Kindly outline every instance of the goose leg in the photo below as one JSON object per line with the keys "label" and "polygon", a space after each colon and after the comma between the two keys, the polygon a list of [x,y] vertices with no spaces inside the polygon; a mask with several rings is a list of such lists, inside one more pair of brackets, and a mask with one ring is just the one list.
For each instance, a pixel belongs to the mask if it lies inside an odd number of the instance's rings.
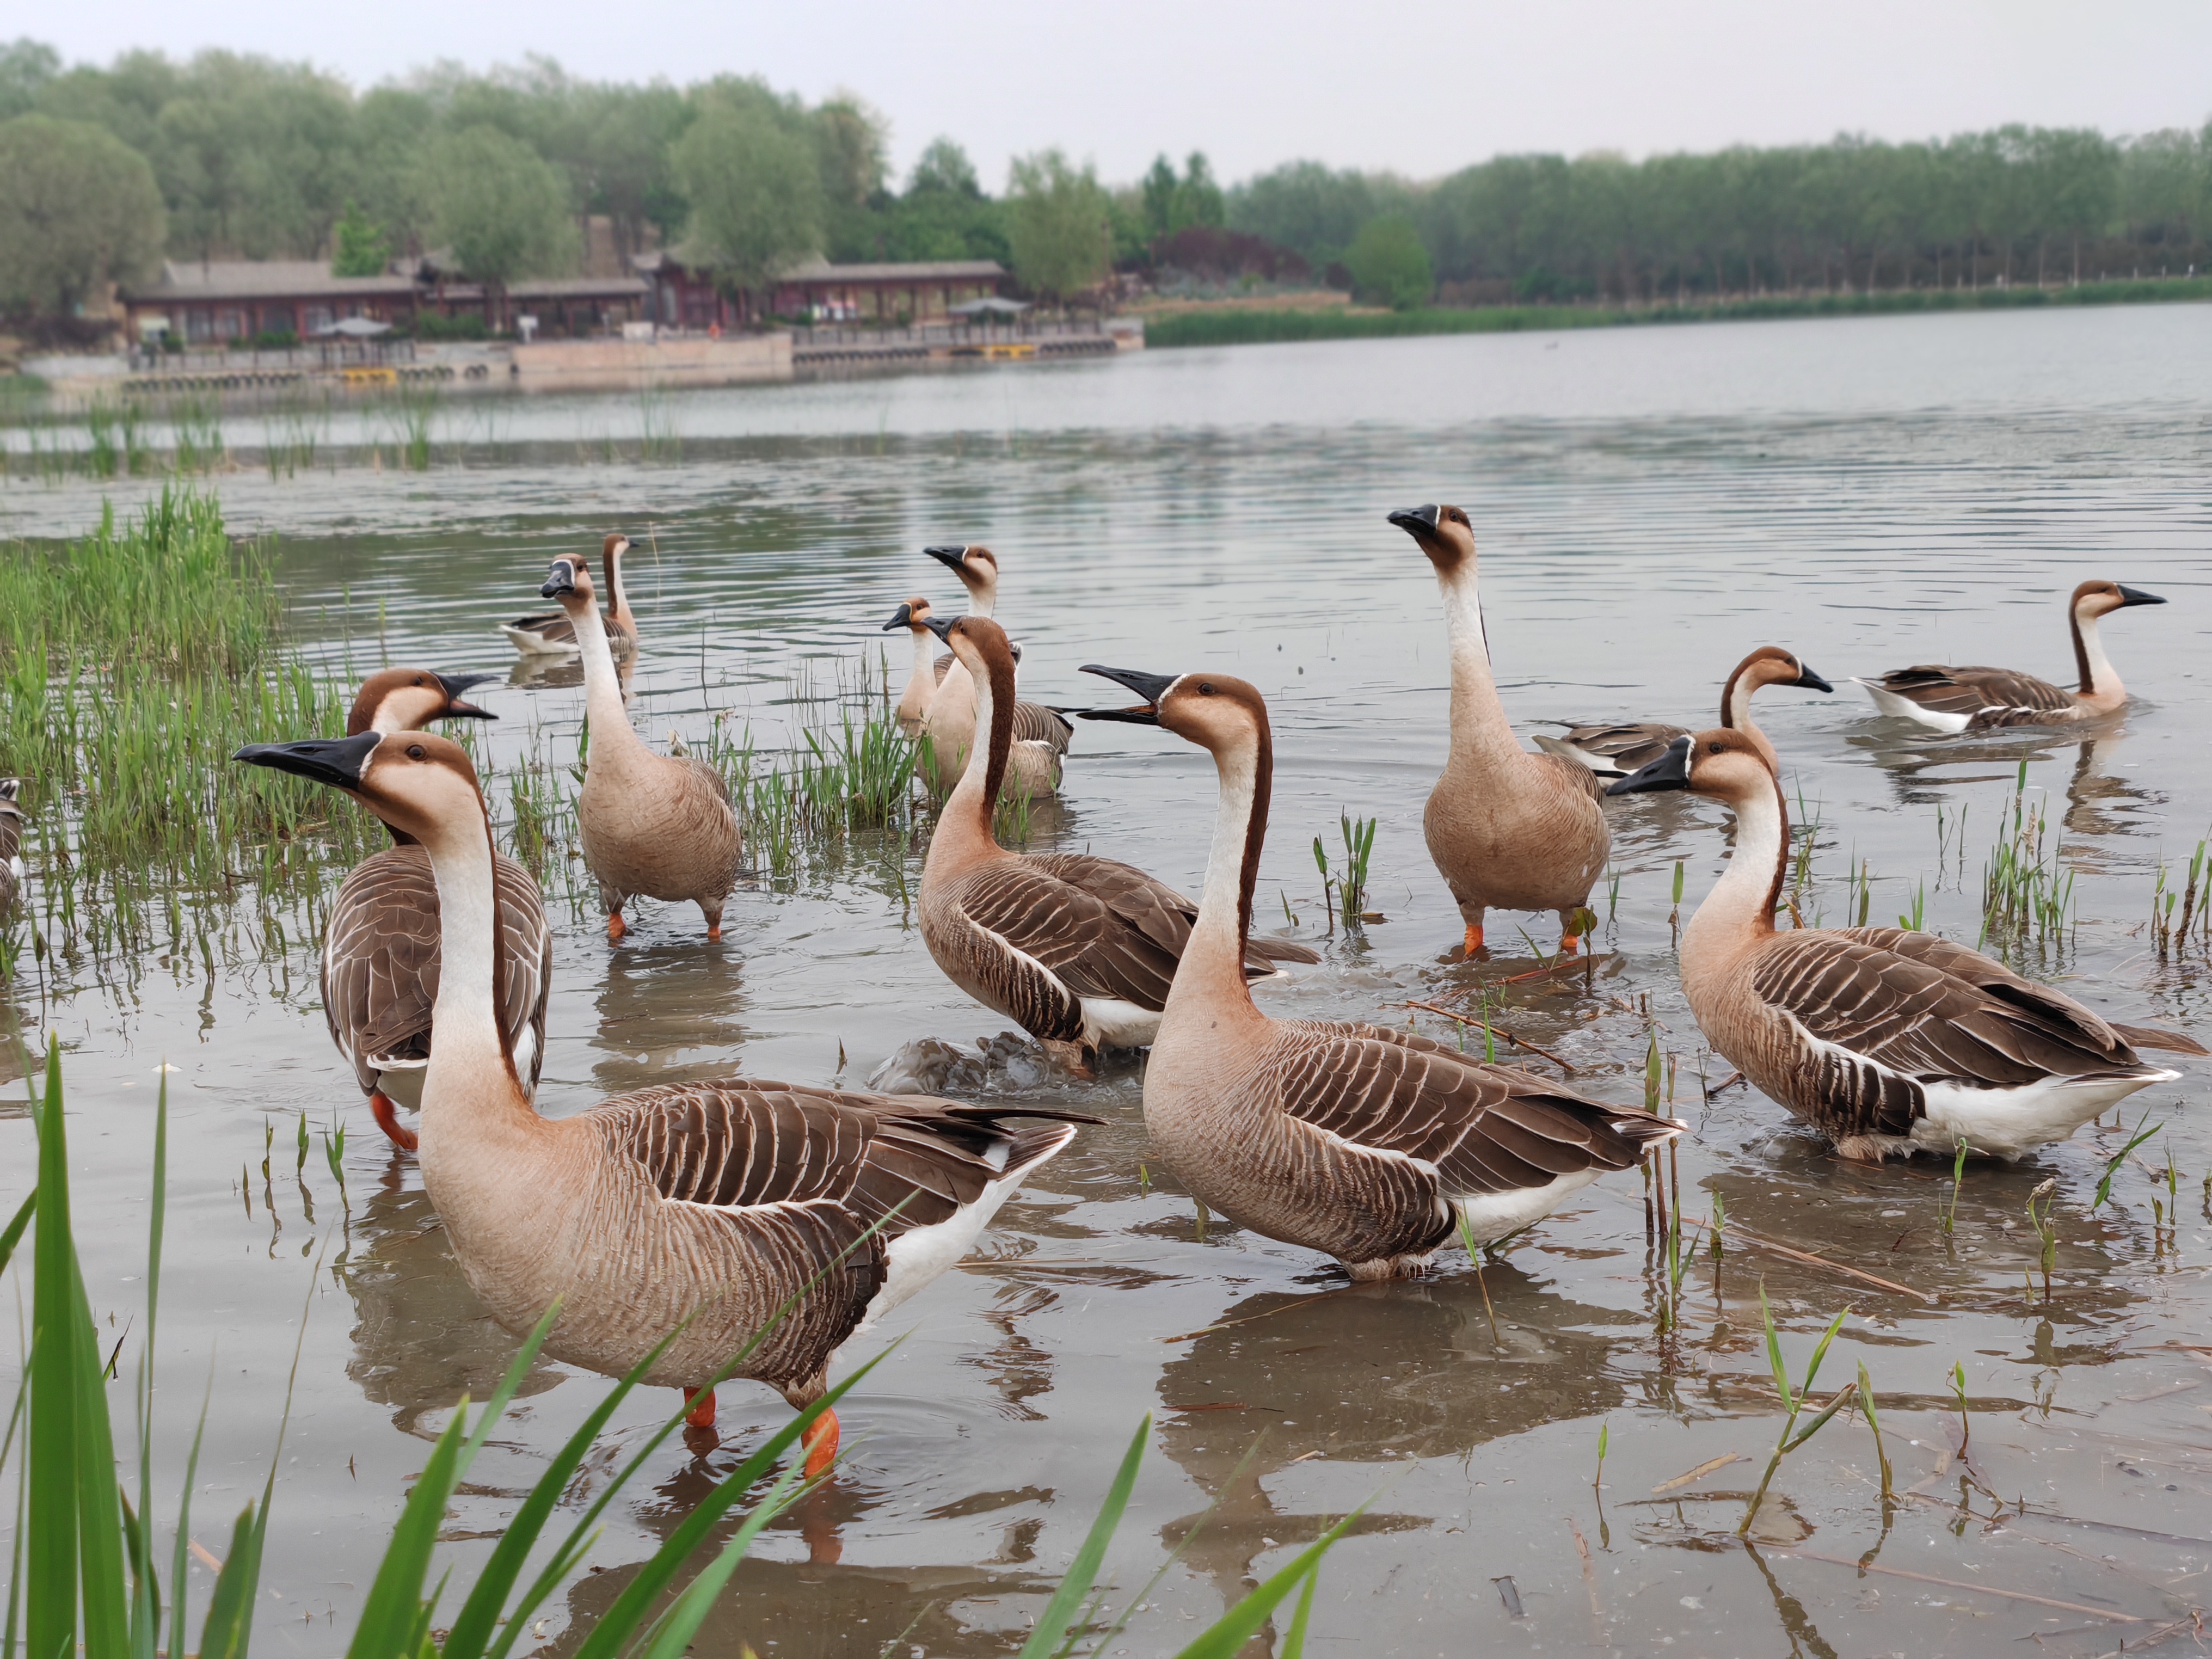
{"label": "goose leg", "polygon": [[402,1150],[415,1151],[417,1146],[417,1135],[399,1122],[396,1104],[380,1090],[371,1093],[369,1102],[373,1117],[379,1127],[395,1146]]}
{"label": "goose leg", "polygon": [[687,1427],[696,1429],[712,1429],[715,1423],[717,1405],[715,1391],[711,1388],[696,1389],[684,1387],[681,1391],[686,1403],[691,1408],[685,1419]]}
{"label": "goose leg", "polygon": [[805,1474],[809,1480],[817,1479],[829,1472],[833,1466],[839,1447],[841,1434],[840,1425],[834,1410],[824,1410],[802,1437],[802,1443],[806,1449]]}
{"label": "goose leg", "polygon": [[607,925],[607,936],[610,943],[618,942],[628,930],[619,908],[609,911]]}
{"label": "goose leg", "polygon": [[708,937],[709,940],[719,940],[721,936],[722,904],[718,902],[710,908],[705,901],[701,901],[701,908],[708,925]]}
{"label": "goose leg", "polygon": [[1573,956],[1577,954],[1581,940],[1576,931],[1575,911],[1561,911],[1560,915],[1562,933],[1559,951],[1560,956]]}
{"label": "goose leg", "polygon": [[1460,907],[1465,925],[1463,955],[1470,959],[1484,949],[1485,940],[1484,933],[1485,907],[1462,903]]}

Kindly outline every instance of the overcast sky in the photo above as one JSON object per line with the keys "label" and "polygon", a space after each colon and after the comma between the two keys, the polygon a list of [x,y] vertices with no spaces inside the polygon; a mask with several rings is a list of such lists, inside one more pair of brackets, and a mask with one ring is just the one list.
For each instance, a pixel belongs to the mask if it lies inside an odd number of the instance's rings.
{"label": "overcast sky", "polygon": [[957,137],[995,190],[1011,155],[1057,143],[1113,180],[1133,179],[1158,151],[1206,150],[1225,180],[1303,156],[1430,179],[1503,150],[1650,152],[1823,139],[1846,130],[1890,138],[1922,137],[2008,122],[2093,125],[2115,134],[2203,123],[2212,113],[2212,0],[1868,0],[1817,7],[1786,0],[1582,0],[1551,6],[1516,0],[1282,0],[1231,7],[1214,0],[1139,0],[1085,8],[1003,0],[853,0],[766,5],[700,0],[552,0],[497,8],[437,0],[382,0],[367,9],[302,8],[294,0],[94,0],[19,15],[20,27],[76,61],[105,62],[133,46],[183,54],[213,46],[311,61],[363,87],[441,57],[479,69],[537,51],[585,78],[688,82],[719,73],[756,74],[811,100],[849,88],[887,116],[898,171],[937,133]]}

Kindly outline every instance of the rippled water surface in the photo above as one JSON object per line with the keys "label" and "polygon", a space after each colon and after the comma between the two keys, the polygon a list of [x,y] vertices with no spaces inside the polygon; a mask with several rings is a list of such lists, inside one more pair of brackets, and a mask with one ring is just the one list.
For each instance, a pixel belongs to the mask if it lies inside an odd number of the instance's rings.
{"label": "rippled water surface", "polygon": [[[1444,628],[1427,566],[1387,510],[1433,499],[1468,508],[1480,544],[1489,633],[1509,711],[1525,735],[1546,720],[1630,716],[1705,723],[1727,671],[1760,643],[1795,649],[1840,690],[1765,693],[1797,815],[1812,820],[1808,922],[1856,921],[1851,874],[1887,921],[1923,896],[1929,926],[1980,938],[1982,873],[2021,763],[2073,878],[2074,921],[2015,961],[2105,1012],[2212,1033],[2203,946],[2160,952],[2145,926],[2162,861],[2177,884],[2212,819],[2204,647],[2212,623],[2212,309],[1991,315],[1170,352],[1101,363],[766,390],[447,406],[426,473],[356,465],[368,416],[339,420],[326,449],[344,458],[276,480],[251,460],[218,482],[233,527],[281,538],[292,631],[332,672],[506,666],[501,617],[536,607],[545,559],[620,528],[644,548],[629,577],[644,641],[641,728],[701,742],[712,721],[788,743],[805,698],[833,697],[884,649],[876,626],[902,598],[953,598],[926,543],[990,544],[1027,694],[1057,703],[1100,701],[1081,664],[1233,670],[1267,695],[1279,758],[1271,839],[1260,875],[1262,920],[1323,934],[1313,838],[1340,848],[1339,814],[1379,817],[1371,904],[1385,916],[1261,995],[1270,1011],[1401,1021],[1408,1001],[1503,1000],[1498,1023],[1574,1067],[1574,1082],[1612,1100],[1642,1100],[1653,1031],[1693,1135],[1680,1155],[1684,1211],[1732,1232],[1718,1262],[1701,1252],[1662,1330],[1644,1194],[1633,1176],[1591,1188],[1482,1273],[1352,1289],[1306,1252],[1202,1224],[1146,1148],[1135,1063],[1000,1093],[1080,1103],[1107,1118],[1003,1212],[975,1258],[900,1311],[908,1336],[843,1407],[848,1456],[831,1486],[770,1531],[696,1650],[726,1655],[994,1654],[1018,1645],[1103,1498],[1122,1446],[1146,1412],[1153,1447],[1112,1554],[1117,1606],[1182,1553],[1110,1651],[1164,1654],[1349,1510],[1370,1507],[1329,1559],[1315,1610],[1314,1651],[2082,1654],[2131,1650],[2206,1598],[2212,1562],[2212,1132],[2202,1066],[2018,1168],[1845,1167],[1703,1049],[1674,981],[1668,915],[1677,860],[1686,914],[1727,856],[1719,809],[1676,797],[1613,806],[1617,896],[1585,975],[1541,975],[1550,919],[1492,915],[1492,957],[1455,963],[1459,922],[1420,836],[1421,806],[1445,751]],[[250,947],[106,960],[58,951],[13,1000],[27,1033],[67,1047],[80,1237],[97,1316],[120,1337],[140,1296],[155,1070],[167,1059],[174,1121],[161,1431],[170,1488],[213,1379],[194,1529],[216,1545],[259,1484],[299,1343],[258,1652],[321,1655],[342,1647],[379,1547],[454,1399],[483,1395],[514,1348],[460,1282],[412,1164],[380,1141],[329,1042],[316,999],[313,918],[304,908]],[[645,908],[611,951],[590,906],[561,905],[543,1105],[560,1115],[652,1081],[733,1073],[854,1084],[902,1042],[1003,1026],[936,972],[915,930],[921,845],[860,838],[740,894],[718,947],[693,911]],[[2070,668],[2061,598],[2085,577],[2139,585],[2172,602],[2106,629],[2136,698],[2124,721],[2087,738],[1925,738],[1878,721],[1846,678],[1918,661],[1997,662],[2063,679]],[[1034,844],[1093,848],[1194,888],[1213,797],[1210,763],[1154,731],[1087,725]],[[611,1511],[592,1570],[542,1629],[557,1650],[784,1407],[767,1389],[722,1389],[724,1449],[666,1448]],[[1864,1363],[1878,1394],[1901,1500],[1886,1517],[1864,1422],[1839,1419],[1790,1457],[1747,1543],[1735,1535],[1781,1419],[1759,1322],[1762,1283],[1800,1376],[1815,1336],[1848,1308],[1818,1393]],[[467,1579],[544,1460],[601,1395],[597,1379],[542,1366],[449,1519],[457,1583]],[[496,805],[523,755],[574,757],[581,690],[528,679],[489,692],[501,721],[478,740]],[[68,534],[97,516],[84,483],[0,488],[0,531]],[[318,1149],[290,1178],[297,1115],[351,1126],[343,1208]],[[2056,1177],[2060,1247],[2049,1298],[2026,1213],[2031,1189]],[[31,1182],[33,1134],[0,1106],[0,1202]],[[2088,1206],[2146,1109],[2164,1127],[2114,1174],[2111,1202]],[[636,1400],[616,1438],[635,1443],[668,1402]],[[274,1125],[274,1182],[264,1183],[264,1125]]]}

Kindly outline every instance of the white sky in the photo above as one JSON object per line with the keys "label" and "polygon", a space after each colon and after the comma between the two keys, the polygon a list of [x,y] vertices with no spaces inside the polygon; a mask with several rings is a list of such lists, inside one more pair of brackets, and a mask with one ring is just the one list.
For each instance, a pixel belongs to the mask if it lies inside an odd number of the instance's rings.
{"label": "white sky", "polygon": [[52,43],[71,61],[106,62],[122,49],[226,47],[313,62],[363,86],[440,57],[481,68],[538,51],[586,78],[690,81],[723,72],[756,74],[810,99],[852,89],[888,116],[898,172],[939,132],[965,144],[990,189],[1001,186],[1009,155],[1056,143],[1115,181],[1135,178],[1158,151],[1206,150],[1225,181],[1301,156],[1431,178],[1501,151],[1669,150],[1824,139],[1844,129],[1896,139],[2014,122],[2094,125],[2114,134],[2203,123],[2212,115],[2212,3],[2185,0],[1861,0],[1816,6],[1797,0],[1289,0],[1237,7],[1211,0],[1135,0],[1086,8],[1001,0],[631,1],[616,7],[572,0],[490,7],[435,0],[382,0],[368,9],[301,8],[295,0],[89,0],[0,25]]}

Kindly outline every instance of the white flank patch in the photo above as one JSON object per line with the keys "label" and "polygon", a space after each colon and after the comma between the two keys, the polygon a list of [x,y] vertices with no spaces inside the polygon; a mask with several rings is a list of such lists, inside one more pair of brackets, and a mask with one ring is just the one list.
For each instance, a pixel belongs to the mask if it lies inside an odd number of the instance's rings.
{"label": "white flank patch", "polygon": [[13,878],[19,883],[24,878],[26,872],[26,866],[21,857],[18,854],[10,856],[8,867]]}
{"label": "white flank patch", "polygon": [[1506,1193],[1453,1197],[1449,1201],[1463,1219],[1478,1244],[1490,1243],[1529,1226],[1548,1216],[1571,1194],[1594,1182],[1598,1172],[1593,1169],[1557,1176],[1542,1187],[1522,1188]]}
{"label": "white flank patch", "polygon": [[1094,1047],[1129,1048],[1146,1047],[1155,1041],[1162,1018],[1160,1011],[1148,1010],[1125,1000],[1108,998],[1080,999],[1085,1042]]}
{"label": "white flank patch", "polygon": [[1963,731],[1971,720],[1972,715],[1930,710],[1909,699],[1865,678],[1851,676],[1852,682],[1863,686],[1881,713],[1887,716],[1903,719],[1940,732],[1953,733]]}
{"label": "white flank patch", "polygon": [[580,654],[580,647],[573,640],[567,641],[550,641],[531,630],[502,626],[501,633],[524,654],[572,656]]}
{"label": "white flank patch", "polygon": [[514,1044],[513,1057],[517,1079],[521,1081],[526,1095],[535,1092],[529,1080],[537,1044],[537,1032],[533,1025],[526,1025]]}
{"label": "white flank patch", "polygon": [[1953,1155],[1961,1137],[1973,1152],[2010,1162],[2044,1144],[2066,1139],[2082,1124],[2146,1085],[2179,1077],[2174,1070],[2148,1070],[2116,1078],[2052,1078],[2011,1089],[1978,1089],[1948,1084],[1925,1085],[1927,1115],[1913,1126],[1911,1143],[1945,1156]]}
{"label": "white flank patch", "polygon": [[377,1082],[380,1091],[397,1104],[411,1110],[420,1110],[428,1065],[427,1060],[416,1059],[373,1059],[372,1063],[377,1069]]}

